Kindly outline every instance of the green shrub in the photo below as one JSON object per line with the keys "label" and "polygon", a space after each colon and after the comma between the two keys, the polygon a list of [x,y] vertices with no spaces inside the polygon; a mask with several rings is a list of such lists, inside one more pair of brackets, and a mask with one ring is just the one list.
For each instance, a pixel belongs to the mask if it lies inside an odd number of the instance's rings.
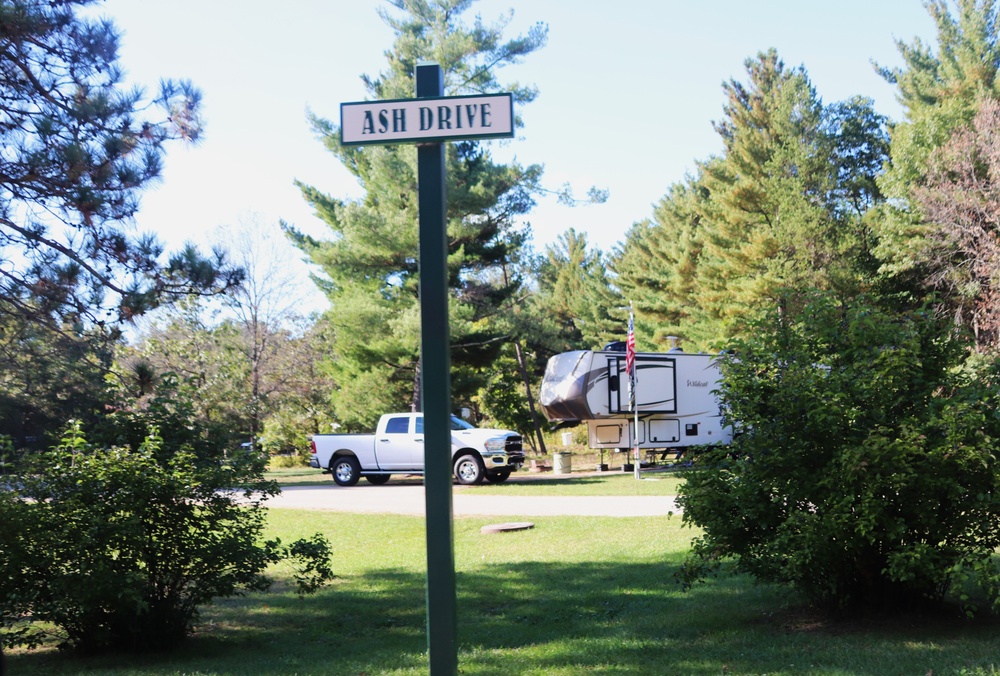
{"label": "green shrub", "polygon": [[297,577],[302,591],[310,591],[331,577],[328,543],[319,536],[285,546],[278,540],[262,542],[265,512],[263,502],[277,491],[276,484],[262,479],[263,461],[246,456],[229,462],[205,461],[183,449],[167,455],[155,430],[138,449],[89,447],[77,424],[72,426],[60,446],[38,456],[22,475],[14,490],[0,492],[0,613],[7,643],[33,645],[43,639],[38,623],[52,623],[63,633],[66,645],[87,652],[158,649],[173,646],[190,632],[199,607],[213,599],[266,588],[265,567],[287,557],[302,563]]}
{"label": "green shrub", "polygon": [[937,601],[972,580],[996,603],[1000,600],[1000,574],[993,555],[1000,544],[1000,469],[996,454],[1000,432],[1000,380],[996,363],[969,354],[968,343],[955,335],[949,324],[924,313],[893,314],[862,300],[846,307],[819,295],[799,318],[769,316],[755,326],[750,339],[737,342],[722,363],[724,379],[720,394],[725,416],[739,430],[731,446],[702,452],[680,495],[685,522],[704,528],[683,575],[689,583],[712,571],[723,559],[734,558],[738,567],[764,580],[792,583],[815,602],[843,609],[892,610],[929,600]]}
{"label": "green shrub", "polygon": [[300,454],[288,454],[286,455],[275,455],[270,457],[269,462],[269,467],[276,469],[304,467],[308,466],[308,458],[304,457]]}

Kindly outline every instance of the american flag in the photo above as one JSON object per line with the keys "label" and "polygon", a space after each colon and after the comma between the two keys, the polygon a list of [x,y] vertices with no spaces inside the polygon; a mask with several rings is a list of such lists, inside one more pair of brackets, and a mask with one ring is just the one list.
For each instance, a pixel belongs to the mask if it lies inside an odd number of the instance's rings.
{"label": "american flag", "polygon": [[630,410],[635,410],[636,388],[636,375],[635,360],[636,352],[634,326],[634,313],[630,310],[627,339],[626,342],[626,372],[628,376]]}

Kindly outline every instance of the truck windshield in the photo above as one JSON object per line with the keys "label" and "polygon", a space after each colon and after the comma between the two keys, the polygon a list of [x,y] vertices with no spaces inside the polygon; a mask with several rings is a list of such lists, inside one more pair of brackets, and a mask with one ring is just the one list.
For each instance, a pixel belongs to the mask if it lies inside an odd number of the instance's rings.
{"label": "truck windshield", "polygon": [[473,425],[458,417],[452,414],[451,419],[451,430],[476,429]]}
{"label": "truck windshield", "polygon": [[[451,418],[450,429],[453,431],[471,429],[476,429],[474,426],[462,419],[452,414]],[[415,421],[415,433],[420,434],[424,432],[423,416],[418,416]]]}

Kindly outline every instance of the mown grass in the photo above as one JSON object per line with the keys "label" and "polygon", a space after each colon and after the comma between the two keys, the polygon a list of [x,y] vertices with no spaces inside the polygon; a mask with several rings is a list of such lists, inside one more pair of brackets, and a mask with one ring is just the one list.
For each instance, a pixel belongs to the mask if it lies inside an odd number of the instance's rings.
{"label": "mown grass", "polygon": [[469,491],[485,490],[513,496],[547,495],[556,496],[669,496],[676,495],[684,475],[683,471],[643,471],[641,480],[637,481],[632,473],[608,473],[584,475],[554,475],[550,474],[538,475],[525,474],[513,477],[505,483],[491,486],[455,486],[456,490]]}
{"label": "mown grass", "polygon": [[[578,472],[565,475],[555,475],[550,472],[534,474],[525,471],[516,473],[506,483],[494,485],[487,484],[476,486],[455,486],[456,491],[489,491],[512,495],[596,496],[601,495],[676,495],[678,487],[683,480],[684,470],[644,470],[640,481],[636,481],[632,473],[612,472],[593,474]],[[274,480],[281,486],[333,485],[333,481],[329,474],[324,474],[318,469],[304,467],[300,468],[281,468],[268,470],[267,477]],[[422,484],[422,478],[418,476],[395,475],[390,480],[390,484]]]}
{"label": "mown grass", "polygon": [[301,486],[304,485],[326,485],[333,482],[329,474],[324,474],[321,470],[305,466],[300,467],[286,468],[269,468],[266,473],[266,477],[277,482],[280,486],[293,485]]}
{"label": "mown grass", "polygon": [[[1000,674],[1000,624],[991,620],[965,621],[952,612],[893,621],[837,622],[802,608],[797,598],[781,587],[755,584],[745,577],[724,576],[684,593],[672,578],[688,550],[693,531],[681,528],[679,517],[619,518],[535,517],[533,530],[483,536],[479,529],[497,518],[457,518],[454,528],[458,602],[459,669],[461,674],[785,674],[789,675]],[[77,658],[49,649],[10,657],[9,674],[215,675],[258,674],[428,674],[425,626],[425,521],[416,517],[274,510],[269,518],[272,534],[289,540],[321,530],[333,541],[337,581],[319,594],[301,599],[289,591],[286,570],[276,570],[279,581],[273,593],[226,601],[205,609],[197,634],[177,651],[158,655]]]}

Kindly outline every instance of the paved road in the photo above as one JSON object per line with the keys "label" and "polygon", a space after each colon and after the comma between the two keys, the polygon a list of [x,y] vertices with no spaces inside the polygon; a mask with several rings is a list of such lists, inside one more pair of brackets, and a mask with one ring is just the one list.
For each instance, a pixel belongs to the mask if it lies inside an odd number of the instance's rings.
{"label": "paved road", "polygon": [[[590,516],[659,516],[679,512],[672,497],[656,496],[625,497],[621,496],[510,496],[491,493],[491,486],[460,487],[453,492],[453,515],[458,516],[552,516],[567,515]],[[350,488],[338,487],[331,482],[330,486],[285,487],[280,495],[267,501],[267,505],[274,508],[289,508],[362,513],[387,513],[413,515],[425,515],[425,494],[423,484],[397,484],[392,482],[382,486],[374,486],[363,482]]]}

